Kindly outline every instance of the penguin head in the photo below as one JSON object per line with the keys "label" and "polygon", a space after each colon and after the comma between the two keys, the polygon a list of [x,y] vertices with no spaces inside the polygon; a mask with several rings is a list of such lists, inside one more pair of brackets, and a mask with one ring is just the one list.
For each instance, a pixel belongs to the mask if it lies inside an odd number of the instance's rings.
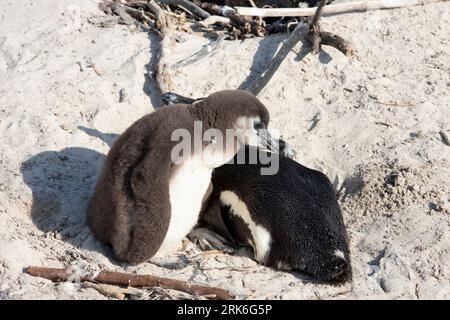
{"label": "penguin head", "polygon": [[339,225],[330,224],[330,221],[326,221],[317,216],[314,222],[303,221],[308,227],[294,235],[285,236],[277,240],[282,240],[282,244],[277,246],[281,249],[270,253],[274,255],[269,258],[274,266],[283,269],[287,269],[304,273],[320,281],[331,283],[343,283],[352,279],[352,271],[346,231]]}
{"label": "penguin head", "polygon": [[331,283],[343,283],[352,279],[352,272],[349,254],[346,248],[339,249],[335,248],[331,250],[326,250],[318,253],[316,257],[313,254],[312,259],[310,259],[304,267],[304,272],[312,275],[319,280]]}
{"label": "penguin head", "polygon": [[334,246],[327,247],[330,249],[325,249],[324,242],[312,250],[303,246],[300,248],[296,248],[297,243],[290,243],[286,241],[283,246],[278,248],[278,252],[267,260],[266,264],[273,267],[284,270],[296,271],[308,275],[317,280],[333,284],[343,283],[352,279],[352,272],[349,254],[346,248],[338,249]]}
{"label": "penguin head", "polygon": [[[278,146],[276,140],[272,139],[267,129],[269,124],[269,113],[265,106],[253,95],[246,91],[240,90],[225,90],[213,94],[202,100],[194,102],[190,107],[195,119],[202,122],[202,127],[206,137],[207,142],[205,146],[211,145],[204,151],[213,167],[217,167],[231,160],[240,148],[245,145],[252,145],[275,151]],[[214,148],[214,143],[218,146]]]}

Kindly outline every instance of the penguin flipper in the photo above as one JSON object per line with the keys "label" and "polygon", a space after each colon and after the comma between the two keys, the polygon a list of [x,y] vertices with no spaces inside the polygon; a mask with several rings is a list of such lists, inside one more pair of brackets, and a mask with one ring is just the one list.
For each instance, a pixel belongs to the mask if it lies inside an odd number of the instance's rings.
{"label": "penguin flipper", "polygon": [[[116,229],[120,230],[113,238],[113,247],[117,257],[121,260],[133,263],[140,263],[145,261],[155,255],[163,242],[169,226],[171,208],[168,181],[169,177],[170,159],[165,159],[165,153],[158,150],[149,150],[145,155],[141,161],[130,170],[129,178],[125,180],[125,184],[124,188],[127,188],[126,198],[122,206],[116,224]],[[166,164],[167,167],[155,166],[154,163]]]}
{"label": "penguin flipper", "polygon": [[234,253],[234,241],[222,219],[220,202],[217,198],[217,196],[212,190],[212,184],[210,193],[207,197],[207,201],[204,202],[200,216],[198,226],[191,231],[188,236],[191,240],[199,245],[201,249],[205,251],[212,250],[219,250],[228,253]]}
{"label": "penguin flipper", "polygon": [[229,243],[234,243],[234,239],[230,233],[223,219],[221,206],[220,201],[216,193],[213,191],[208,200],[203,207],[200,216],[198,225],[209,230],[210,230],[219,235],[223,238]]}

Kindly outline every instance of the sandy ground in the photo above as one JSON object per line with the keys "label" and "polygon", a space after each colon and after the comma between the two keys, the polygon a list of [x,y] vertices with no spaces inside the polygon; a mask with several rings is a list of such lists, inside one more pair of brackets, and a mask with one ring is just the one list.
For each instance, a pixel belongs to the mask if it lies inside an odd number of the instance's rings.
{"label": "sandy ground", "polygon": [[[188,241],[185,249],[158,263],[146,263],[132,267],[117,264],[93,238],[85,224],[85,209],[109,145],[126,127],[158,105],[152,78],[157,39],[142,32],[134,32],[123,26],[100,28],[88,23],[87,18],[100,14],[95,1],[0,0],[0,298],[11,299],[80,299],[105,299],[93,289],[83,289],[75,284],[56,284],[21,273],[26,265],[71,266],[93,270],[106,269],[159,275],[229,288],[244,298],[305,299],[450,298],[450,149],[441,139],[439,131],[450,133],[449,65],[450,3],[394,10],[340,15],[323,19],[323,28],[334,32],[353,42],[359,53],[351,60],[329,47],[314,57],[300,44],[291,52],[260,97],[271,113],[271,127],[279,129],[287,140],[298,150],[297,161],[325,172],[336,185],[351,241],[354,281],[344,286],[319,285],[299,274],[275,271],[258,265],[249,258],[219,254],[205,255]],[[277,35],[266,38],[222,43],[220,49],[201,61],[176,69],[174,83],[178,93],[198,98],[225,88],[235,88],[262,71],[286,35]],[[200,37],[182,35],[178,47],[173,49],[173,63],[189,55],[209,41]],[[125,88],[126,100],[119,104],[119,92]]]}

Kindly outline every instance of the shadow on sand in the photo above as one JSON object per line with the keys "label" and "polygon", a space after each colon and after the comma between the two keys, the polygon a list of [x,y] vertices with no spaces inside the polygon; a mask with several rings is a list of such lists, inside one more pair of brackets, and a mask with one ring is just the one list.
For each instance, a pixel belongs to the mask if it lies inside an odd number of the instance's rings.
{"label": "shadow on sand", "polygon": [[[94,240],[86,223],[85,212],[99,173],[102,167],[105,156],[97,151],[82,147],[64,148],[60,151],[44,151],[26,160],[21,167],[21,172],[24,182],[31,188],[33,199],[31,211],[31,219],[38,229],[46,233],[52,233],[61,239],[77,247],[93,251],[99,251],[105,254],[104,248]],[[113,134],[106,134],[94,129],[85,128],[80,126],[79,129],[90,135],[100,139],[111,146],[117,135]]]}
{"label": "shadow on sand", "polygon": [[[249,75],[237,89],[246,90],[254,79],[264,73],[283,42],[287,39],[286,34],[275,34],[263,38],[258,44],[258,48],[254,55]],[[294,60],[299,62],[305,58],[311,51],[311,47],[308,41],[302,37],[300,41],[302,45]],[[319,63],[326,64],[332,62],[332,57],[322,48],[318,54]],[[308,30],[305,26],[305,32]]]}
{"label": "shadow on sand", "polygon": [[162,93],[156,82],[155,78],[156,72],[156,64],[157,58],[159,51],[160,40],[158,36],[151,32],[148,32],[148,38],[150,46],[150,55],[151,57],[149,63],[145,67],[146,71],[145,82],[144,80],[143,90],[148,96],[150,100],[151,105],[156,109],[163,105],[161,98]]}

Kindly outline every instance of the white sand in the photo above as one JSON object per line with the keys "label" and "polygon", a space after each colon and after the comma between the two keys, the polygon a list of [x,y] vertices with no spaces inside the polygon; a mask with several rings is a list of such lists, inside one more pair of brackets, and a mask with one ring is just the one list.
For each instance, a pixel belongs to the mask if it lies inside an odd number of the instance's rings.
{"label": "white sand", "polygon": [[[258,265],[246,257],[222,255],[204,255],[191,244],[161,265],[147,263],[134,267],[120,266],[109,260],[104,249],[94,240],[85,224],[85,209],[109,143],[129,125],[155,107],[154,82],[146,71],[158,44],[155,37],[120,26],[100,29],[86,22],[88,17],[101,14],[95,1],[0,0],[0,298],[16,299],[37,298],[105,298],[93,289],[82,289],[72,284],[56,284],[21,273],[26,265],[71,266],[154,274],[221,286],[251,298],[311,299],[324,298],[450,298],[450,148],[442,142],[438,131],[450,129],[449,69],[450,3],[402,9],[341,15],[323,19],[323,28],[351,40],[359,52],[351,60],[328,46],[318,57],[309,54],[299,63],[298,58],[308,52],[300,45],[291,52],[260,97],[271,113],[271,127],[277,128],[298,151],[297,161],[326,173],[341,191],[340,199],[351,240],[354,279],[352,285],[338,286],[317,285],[301,275],[275,271]],[[249,76],[261,71],[286,35],[277,35],[262,39],[227,42],[215,54],[195,64],[178,69],[173,76],[177,93],[198,97],[226,88],[236,88]],[[174,62],[206,43],[205,39],[184,35],[185,41],[173,50]],[[124,87],[127,93],[126,101],[119,104],[119,92]],[[386,105],[394,100],[411,106]]]}

